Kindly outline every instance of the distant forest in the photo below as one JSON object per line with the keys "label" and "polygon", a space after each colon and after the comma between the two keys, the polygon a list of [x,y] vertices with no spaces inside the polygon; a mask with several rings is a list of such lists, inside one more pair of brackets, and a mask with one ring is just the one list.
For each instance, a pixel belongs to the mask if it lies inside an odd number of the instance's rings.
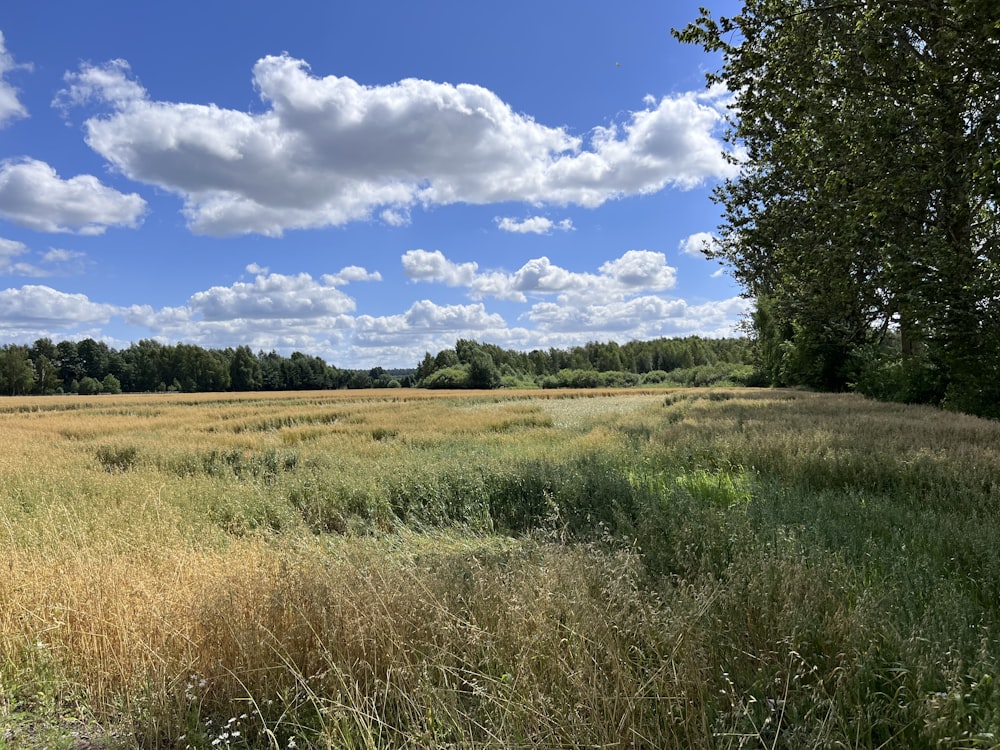
{"label": "distant forest", "polygon": [[255,353],[247,346],[218,350],[187,344],[166,345],[153,340],[142,340],[119,351],[89,337],[78,342],[39,339],[31,345],[8,344],[0,348],[0,395],[14,395],[76,393],[80,394],[158,392],[264,391],[412,387],[445,388],[622,387],[659,384],[670,385],[755,384],[750,341],[741,338],[711,339],[692,337],[625,343],[590,343],[578,347],[522,352],[467,340],[458,340],[454,348],[426,354],[414,369],[339,369],[320,358],[297,352],[285,357],[273,351]]}

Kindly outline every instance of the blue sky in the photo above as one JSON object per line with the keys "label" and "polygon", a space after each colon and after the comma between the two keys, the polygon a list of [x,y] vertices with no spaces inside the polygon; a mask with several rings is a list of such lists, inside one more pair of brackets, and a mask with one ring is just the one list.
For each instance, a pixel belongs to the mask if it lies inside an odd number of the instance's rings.
{"label": "blue sky", "polygon": [[[747,304],[730,278],[697,250],[720,221],[710,189],[733,168],[722,158],[727,92],[705,90],[704,73],[720,61],[675,41],[668,32],[696,18],[698,2],[522,2],[190,2],[152,3],[106,0],[95,3],[11,2],[0,13],[0,343],[95,337],[118,349],[145,337],[217,348],[247,344],[255,350],[302,351],[341,367],[414,367],[421,357],[468,338],[522,350],[670,336],[733,336]],[[736,14],[737,1],[712,3],[714,15]]]}

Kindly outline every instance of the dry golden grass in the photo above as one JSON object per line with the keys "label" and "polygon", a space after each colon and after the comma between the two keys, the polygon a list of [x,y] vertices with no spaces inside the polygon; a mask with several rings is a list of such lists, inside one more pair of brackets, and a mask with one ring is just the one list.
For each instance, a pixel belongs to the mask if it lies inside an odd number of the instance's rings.
{"label": "dry golden grass", "polygon": [[873,404],[851,396],[748,390],[656,392],[509,392],[480,394],[404,391],[4,399],[0,408],[0,665],[0,747],[73,747],[73,731],[104,725],[103,743],[125,747],[565,747],[989,747],[986,735],[1000,719],[1000,694],[987,689],[1000,664],[1000,565],[994,553],[1000,513],[1000,425],[924,408]]}

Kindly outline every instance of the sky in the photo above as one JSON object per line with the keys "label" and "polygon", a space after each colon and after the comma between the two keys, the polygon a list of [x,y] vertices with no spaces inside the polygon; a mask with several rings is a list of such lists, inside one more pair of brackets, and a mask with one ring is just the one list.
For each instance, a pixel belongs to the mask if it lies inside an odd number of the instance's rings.
{"label": "sky", "polygon": [[[673,39],[669,32],[694,20],[704,0],[661,0],[477,3],[466,0],[331,2],[102,0],[98,3],[39,1],[5,4],[0,17],[0,344],[93,337],[119,349],[142,339],[313,355],[341,368],[409,367],[463,338],[520,350],[693,335],[736,336],[749,304],[725,269],[699,252],[721,221],[710,192],[735,169],[724,157],[728,91],[706,88],[705,73],[717,69],[721,60]],[[714,16],[738,13],[738,1],[709,3]]]}

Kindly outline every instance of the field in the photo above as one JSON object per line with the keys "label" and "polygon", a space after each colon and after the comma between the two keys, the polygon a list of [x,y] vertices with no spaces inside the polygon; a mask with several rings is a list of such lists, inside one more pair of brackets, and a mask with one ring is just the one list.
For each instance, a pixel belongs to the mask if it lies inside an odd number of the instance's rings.
{"label": "field", "polygon": [[873,403],[854,396],[771,390],[435,393],[417,390],[2,399],[0,412],[0,748],[864,748],[1000,748],[1000,424],[927,408]]}

